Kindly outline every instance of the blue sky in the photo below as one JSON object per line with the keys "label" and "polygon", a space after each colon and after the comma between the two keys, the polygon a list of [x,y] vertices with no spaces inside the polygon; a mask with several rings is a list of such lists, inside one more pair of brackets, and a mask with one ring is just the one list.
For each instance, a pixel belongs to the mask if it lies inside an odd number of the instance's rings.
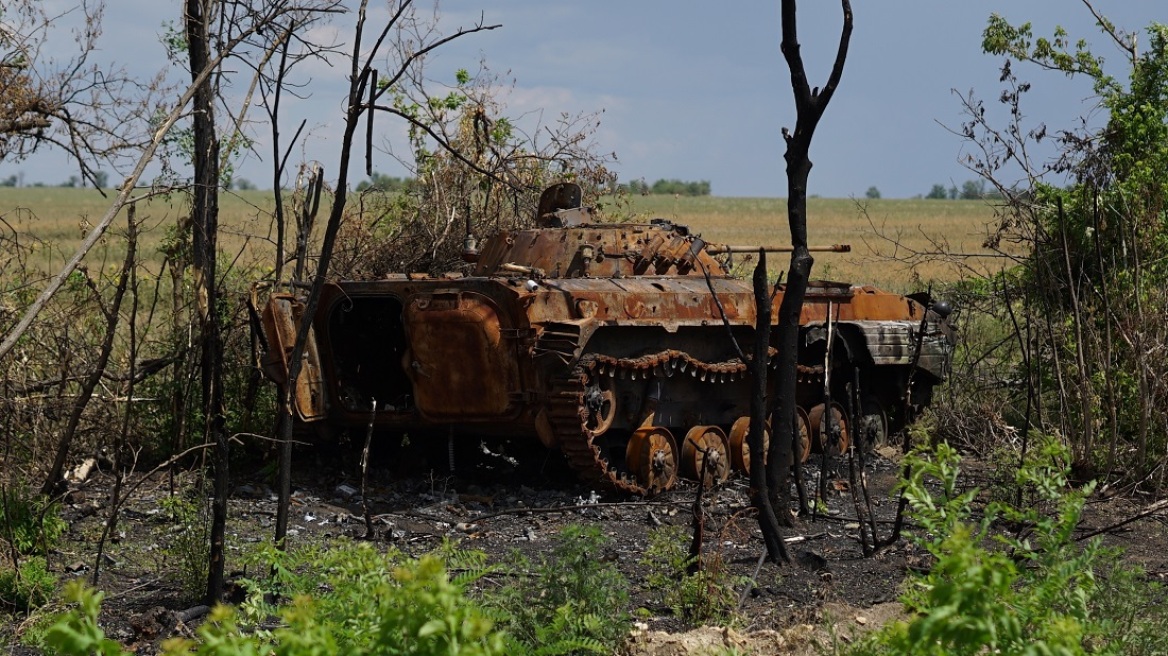
{"label": "blue sky", "polygon": [[[778,0],[735,0],[719,3],[672,0],[495,0],[445,0],[441,6],[445,30],[474,22],[480,14],[503,28],[461,39],[427,64],[430,76],[449,80],[456,68],[474,69],[483,58],[496,73],[507,73],[517,82],[507,101],[512,115],[548,120],[560,114],[603,110],[595,147],[618,156],[614,168],[622,180],[670,178],[711,181],[714,194],[725,196],[783,196],[785,189],[780,128],[795,125],[788,71],[779,51],[780,29]],[[854,34],[842,82],[814,137],[809,193],[827,197],[861,196],[873,185],[886,197],[909,197],[928,192],[933,183],[958,184],[975,176],[960,164],[964,143],[949,131],[963,120],[958,93],[973,92],[993,104],[999,93],[1000,58],[980,54],[981,31],[992,11],[1014,22],[1033,21],[1037,35],[1048,35],[1058,23],[1119,65],[1123,58],[1094,26],[1094,20],[1079,0],[898,0],[878,3],[854,0]],[[125,63],[144,77],[166,60],[156,35],[164,21],[177,21],[180,3],[155,0],[108,0],[101,58]],[[1078,116],[1091,116],[1095,103],[1089,83],[1020,66],[1019,77],[1035,84],[1026,105],[1028,120],[1055,129],[1072,126]],[[295,120],[307,118],[311,136],[301,152],[336,171],[336,133],[345,70],[317,67],[308,99],[294,104]],[[800,5],[800,40],[812,85],[826,82],[842,19],[838,1],[804,0]],[[1163,0],[1095,0],[1095,7],[1127,31],[1140,31],[1154,20],[1168,21]],[[0,165],[0,178],[21,170],[25,180],[55,183],[68,178],[69,164],[59,154],[46,153],[24,162]],[[259,182],[268,178],[269,163],[250,156],[239,165],[239,175]],[[374,167],[386,174],[402,174],[386,155]],[[391,141],[401,128],[381,121]]]}

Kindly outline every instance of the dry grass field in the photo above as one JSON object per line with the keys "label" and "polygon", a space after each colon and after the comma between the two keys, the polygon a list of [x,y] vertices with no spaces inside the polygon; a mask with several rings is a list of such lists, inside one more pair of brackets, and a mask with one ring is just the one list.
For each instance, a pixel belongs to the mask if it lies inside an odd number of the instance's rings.
{"label": "dry grass field", "polygon": [[[912,267],[890,258],[910,252],[936,251],[938,243],[945,242],[949,251],[965,253],[990,253],[983,248],[987,227],[994,219],[993,208],[985,202],[912,199],[851,200],[811,198],[808,202],[808,238],[810,245],[851,244],[850,254],[818,253],[811,277],[874,284],[899,292],[914,291],[931,282],[953,280],[962,275],[963,267],[989,271],[1001,265],[1001,260],[993,257],[966,259],[961,267],[934,261]],[[690,227],[709,241],[738,245],[789,245],[786,199],[698,197],[642,196],[631,199],[638,216],[667,218]],[[789,255],[779,254],[767,259],[772,276],[787,269]],[[901,242],[899,250],[890,239]]]}
{"label": "dry grass field", "polygon": [[[959,267],[938,262],[910,266],[888,259],[899,251],[885,237],[900,241],[900,252],[937,250],[932,240],[944,241],[952,252],[981,253],[987,225],[993,221],[993,208],[984,202],[911,199],[854,200],[813,198],[809,200],[809,241],[814,245],[851,244],[851,254],[817,253],[813,277],[871,283],[897,291],[911,291],[931,282],[951,280],[962,274]],[[109,207],[110,200],[89,189],[43,187],[39,188],[0,188],[0,230],[12,230],[22,239],[44,241],[37,249],[36,270],[54,272]],[[785,199],[651,196],[630,197],[630,210],[642,219],[660,216],[688,226],[709,241],[739,245],[782,245],[788,242]],[[273,250],[270,235],[270,191],[227,193],[221,199],[222,244],[227,258],[244,267],[252,263],[270,262]],[[138,218],[143,224],[142,251],[148,264],[162,260],[158,249],[187,211],[183,197],[177,195],[167,198],[156,198],[138,207]],[[126,218],[119,217],[102,243],[89,255],[89,268],[117,266],[124,254]],[[965,261],[965,266],[987,270],[999,265],[1000,259],[979,258]],[[779,253],[770,260],[773,275],[786,268],[787,256]],[[750,265],[745,256],[737,256],[738,269],[747,272]]]}
{"label": "dry grass field", "polygon": [[[35,242],[33,270],[43,273],[54,273],[73,254],[83,238],[101,219],[112,203],[115,192],[107,189],[108,198],[91,189],[48,187],[22,188],[0,188],[0,238],[14,235],[27,245]],[[220,241],[227,258],[239,265],[245,266],[262,261],[270,262],[274,251],[270,237],[270,191],[229,192],[220,197],[222,231]],[[147,270],[157,272],[163,256],[160,249],[189,211],[185,196],[176,194],[168,197],[159,196],[138,205],[136,212],[140,228],[139,255]],[[127,225],[125,209],[115,220],[105,236],[86,258],[86,265],[92,270],[118,268],[125,256]]]}

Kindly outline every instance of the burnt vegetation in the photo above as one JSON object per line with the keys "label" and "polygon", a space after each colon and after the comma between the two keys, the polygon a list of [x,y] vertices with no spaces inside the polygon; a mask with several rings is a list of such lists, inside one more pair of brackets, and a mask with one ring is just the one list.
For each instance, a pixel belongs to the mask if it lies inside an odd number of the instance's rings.
{"label": "burnt vegetation", "polygon": [[[903,593],[904,611],[864,641],[826,646],[840,653],[1039,653],[1159,653],[1167,610],[1158,578],[1168,567],[1152,533],[1129,560],[1110,550],[1129,529],[1162,523],[1168,456],[1168,270],[1161,260],[1168,244],[1168,30],[1154,24],[1139,41],[1084,3],[1122,66],[1058,31],[1048,39],[992,16],[982,48],[1004,59],[998,104],[963,96],[968,119],[956,128],[976,179],[962,189],[998,207],[984,243],[1003,266],[980,270],[985,254],[952,253],[940,235],[928,250],[910,251],[891,233],[889,267],[945,261],[957,275],[907,302],[900,377],[876,378],[850,360],[862,333],[830,298],[844,288],[816,285],[806,204],[811,139],[843,74],[854,17],[846,0],[835,62],[822,89],[805,79],[793,0],[782,1],[781,45],[798,111],[785,137],[791,257],[782,281],[768,280],[761,249],[751,290],[728,293],[717,249],[668,223],[635,229],[661,238],[653,247],[573,242],[562,272],[510,260],[486,239],[554,226],[586,240],[572,218],[592,207],[597,221],[635,225],[627,194],[709,195],[709,182],[619,183],[594,139],[600,114],[562,115],[543,125],[512,118],[499,93],[509,82],[483,64],[447,72],[428,69],[427,54],[497,26],[485,18],[442,32],[429,8],[395,0],[386,12],[331,0],[184,0],[165,39],[187,71],[181,83],[135,80],[92,63],[101,28],[101,6],[85,3],[72,59],[46,59],[43,40],[55,21],[36,1],[10,3],[0,17],[0,162],[14,163],[46,147],[70,152],[79,181],[99,187],[116,171],[107,213],[86,223],[78,251],[63,254],[34,235],[30,210],[0,207],[0,641],[63,653],[215,652],[610,653],[626,643],[635,622],[673,630],[706,624],[779,629],[807,621],[825,601],[843,601],[852,617]],[[484,390],[457,410],[567,398],[527,417],[530,440],[453,440],[475,416],[410,430],[388,430],[393,414],[416,409],[426,363],[381,337],[410,331],[407,302],[360,296],[361,288],[391,276],[444,288],[424,301],[467,324],[495,311],[448,290],[497,255],[518,297],[572,299],[580,318],[604,317],[605,307],[563,290],[540,297],[532,290],[612,270],[617,281],[653,274],[712,301],[698,350],[683,353],[664,329],[650,346],[580,354],[563,345],[585,321],[561,321],[537,343],[545,360],[570,363],[538,389],[508,388],[495,398],[477,381],[443,380],[447,389]],[[330,61],[347,83],[339,171],[292,159],[310,128],[286,110],[291,95],[309,93],[307,63]],[[219,204],[256,124],[264,129],[274,202],[254,216],[238,252],[224,246]],[[1050,69],[1086,81],[1109,119],[1097,130],[1026,123],[1027,74]],[[654,394],[654,381],[675,374],[731,386],[677,402]],[[690,439],[660,417],[714,400],[726,407]],[[313,317],[327,309],[315,330],[343,335],[329,348],[345,383],[322,381]],[[961,336],[951,361],[921,362],[929,337],[944,351],[952,309]],[[318,421],[325,383],[348,424]],[[407,149],[396,152],[384,135],[392,125],[407,130]],[[579,196],[566,203],[540,194],[562,182]],[[575,468],[602,467],[587,484],[577,483],[559,450]],[[376,173],[384,157],[404,165],[404,179]],[[335,43],[308,40],[325,24],[345,35]],[[106,262],[92,249],[113,240],[126,246]],[[638,318],[649,310],[624,303],[619,312]],[[142,175],[157,160],[163,173],[147,182]],[[586,436],[572,453],[565,434]],[[503,345],[525,336],[500,329]],[[678,468],[692,480],[671,489]],[[957,197],[937,184],[928,197]]]}

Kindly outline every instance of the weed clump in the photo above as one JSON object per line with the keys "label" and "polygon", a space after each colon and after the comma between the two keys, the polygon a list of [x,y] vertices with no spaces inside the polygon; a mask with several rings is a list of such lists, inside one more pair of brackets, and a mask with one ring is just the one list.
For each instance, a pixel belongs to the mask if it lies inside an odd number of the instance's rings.
{"label": "weed clump", "polygon": [[517,582],[503,588],[489,602],[497,609],[501,621],[524,650],[532,650],[536,653],[574,653],[578,652],[611,653],[628,632],[630,625],[627,609],[629,583],[613,562],[604,557],[609,543],[597,527],[568,526],[558,536],[551,552],[535,561],[521,554],[516,554],[510,571]]}
{"label": "weed clump", "polygon": [[34,556],[22,560],[17,567],[0,571],[0,608],[6,608],[21,613],[28,613],[48,603],[56,587],[56,577],[49,572],[45,557]]}
{"label": "weed clump", "polygon": [[68,528],[66,522],[60,517],[60,504],[49,501],[34,493],[19,481],[6,487],[0,497],[0,536],[9,543],[18,555],[34,555],[45,556],[56,547],[60,538]]}
{"label": "weed clump", "polygon": [[1080,545],[1073,536],[1093,486],[1069,487],[1066,449],[1048,437],[1016,471],[1015,484],[1026,491],[1028,503],[1020,507],[1000,500],[989,503],[979,518],[972,512],[978,489],[963,490],[958,486],[959,457],[953,448],[941,442],[930,450],[917,449],[907,459],[910,475],[902,484],[918,528],[909,538],[936,558],[931,571],[912,578],[902,599],[914,618],[889,625],[848,652],[854,654],[970,655],[987,653],[1072,655],[1094,653],[1129,654],[1164,653],[1151,636],[1162,636],[1167,623],[1163,591],[1118,562],[1118,553],[1103,548],[1098,539]]}
{"label": "weed clump", "polygon": [[727,570],[719,553],[715,552],[706,556],[697,568],[698,559],[689,553],[688,538],[681,527],[660,527],[650,533],[649,544],[640,563],[647,573],[646,587],[663,595],[663,603],[671,609],[674,615],[690,626],[712,624],[736,626],[740,620],[736,612],[737,600],[734,591],[734,579]]}
{"label": "weed clump", "polygon": [[[396,654],[414,656],[491,656],[507,654],[505,637],[482,607],[466,594],[466,586],[475,576],[451,576],[441,552],[410,560],[397,552],[382,553],[368,544],[341,543],[330,548],[287,553],[271,548],[253,554],[252,563],[275,576],[248,580],[249,597],[239,608],[216,606],[193,638],[174,638],[163,643],[164,654],[282,654],[288,656],[310,656],[320,654]],[[71,584],[66,596],[78,605],[47,630],[46,643],[63,656],[119,656],[127,652],[106,636],[97,623],[102,594]]]}
{"label": "weed clump", "polygon": [[0,558],[0,613],[29,613],[49,602],[56,587],[56,577],[49,571],[46,557],[54,549],[67,529],[67,525],[60,515],[60,505],[44,499],[19,482],[3,488],[0,498],[0,543],[7,547]]}
{"label": "weed clump", "polygon": [[169,524],[169,536],[162,550],[171,574],[179,585],[186,600],[193,601],[199,599],[205,593],[209,567],[208,559],[210,535],[208,516],[209,511],[204,497],[177,494],[163,497],[160,502],[163,511],[158,517]]}

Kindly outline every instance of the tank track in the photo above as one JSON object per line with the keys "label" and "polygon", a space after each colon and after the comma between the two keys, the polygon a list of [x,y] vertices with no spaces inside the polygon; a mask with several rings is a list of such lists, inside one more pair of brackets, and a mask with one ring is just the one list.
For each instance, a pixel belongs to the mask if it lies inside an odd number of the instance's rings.
{"label": "tank track", "polygon": [[609,467],[598,446],[593,443],[594,434],[585,426],[590,415],[584,400],[586,388],[596,364],[595,357],[584,357],[569,372],[553,379],[549,396],[548,417],[553,432],[562,452],[568,459],[570,465],[582,481],[620,491],[642,495],[648,491],[631,477],[622,475]]}
{"label": "tank track", "polygon": [[[587,426],[591,411],[585,401],[586,389],[595,376],[644,379],[654,376],[688,375],[704,382],[719,383],[738,380],[748,375],[748,364],[737,358],[719,362],[706,362],[679,350],[671,349],[633,358],[623,358],[600,354],[586,354],[568,371],[552,378],[549,396],[547,417],[559,446],[582,481],[615,490],[644,496],[651,492],[632,477],[612,468],[594,440],[596,436]],[[822,367],[807,367],[800,364],[798,375],[802,381],[807,377],[822,377]],[[776,350],[772,347],[769,354],[773,366]]]}

